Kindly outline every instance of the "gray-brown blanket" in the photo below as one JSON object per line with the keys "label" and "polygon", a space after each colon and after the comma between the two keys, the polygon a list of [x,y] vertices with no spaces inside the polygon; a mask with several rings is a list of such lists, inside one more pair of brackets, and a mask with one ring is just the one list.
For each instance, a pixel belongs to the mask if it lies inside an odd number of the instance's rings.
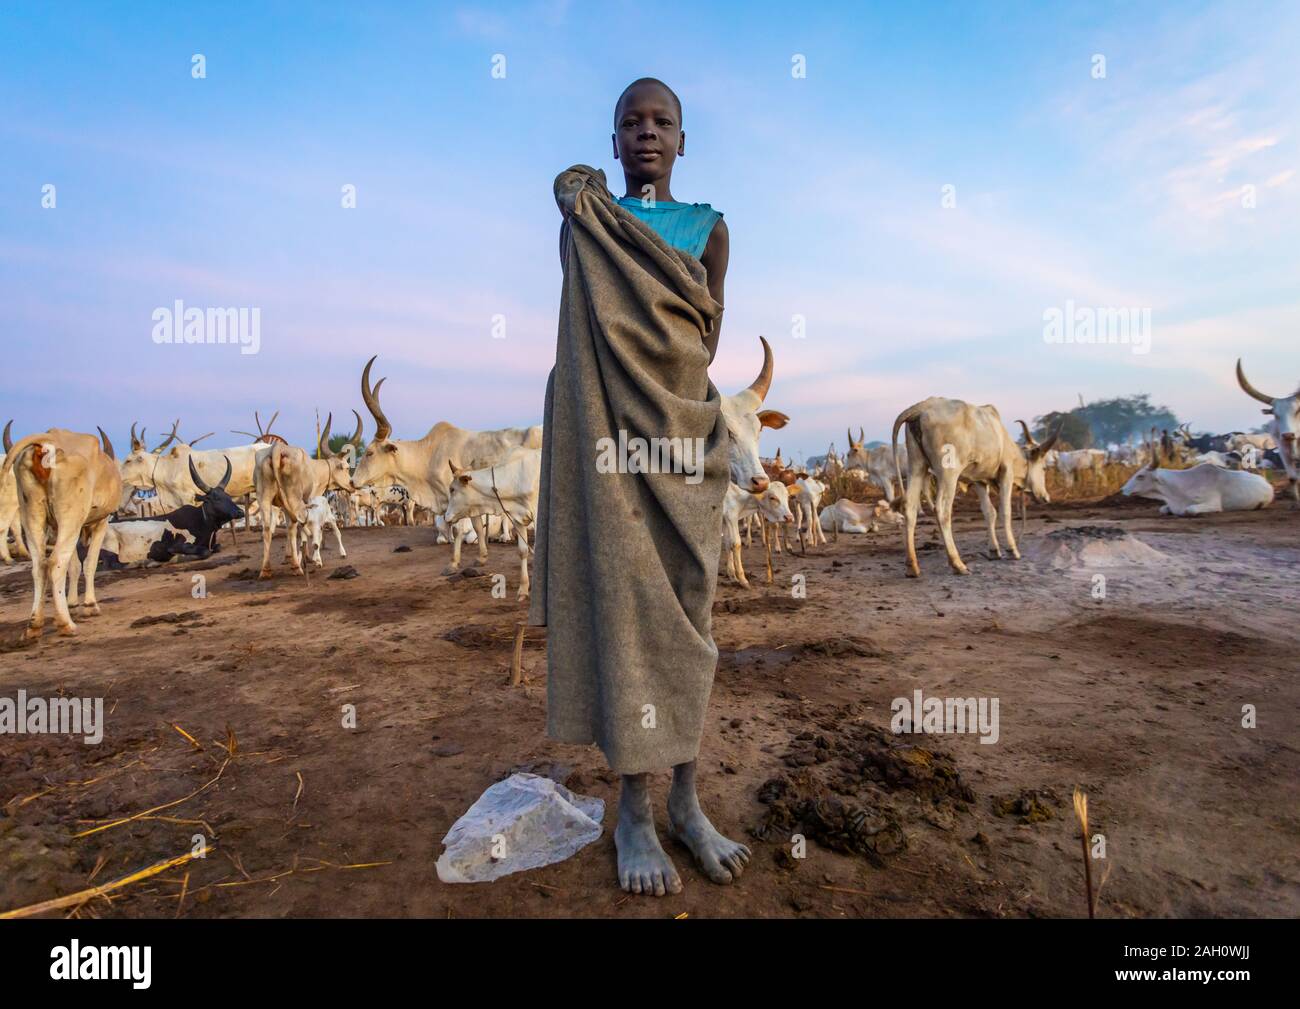
{"label": "gray-brown blanket", "polygon": [[[667,246],[657,234],[613,201],[602,172],[580,164],[557,176],[554,195],[568,224],[555,366],[547,385],[530,624],[548,626],[548,734],[559,741],[599,744],[615,772],[628,774],[662,769],[696,758],[717,659],[711,632],[711,613],[720,551],[721,511],[728,480],[728,438],[717,391],[707,376],[709,354],[702,340],[722,311],[706,288],[706,273],[696,258]],[[635,439],[682,439],[654,442],[646,454]]]}

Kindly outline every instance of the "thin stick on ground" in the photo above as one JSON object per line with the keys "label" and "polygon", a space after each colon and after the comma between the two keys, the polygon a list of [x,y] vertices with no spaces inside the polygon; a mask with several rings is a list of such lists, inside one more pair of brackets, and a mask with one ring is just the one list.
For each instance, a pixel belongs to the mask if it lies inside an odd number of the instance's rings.
{"label": "thin stick on ground", "polygon": [[1095,918],[1090,854],[1088,844],[1088,834],[1087,795],[1076,786],[1073,795],[1073,803],[1075,812],[1081,826],[1081,842],[1085,873],[1085,880],[1088,915],[1090,919]]}
{"label": "thin stick on ground", "polygon": [[189,800],[214,784],[220,779],[231,759],[229,756],[222,764],[216,776],[199,788],[179,799],[160,805],[125,818],[119,819],[73,835],[73,839],[77,839],[87,836],[147,817],[162,810],[170,808]]}
{"label": "thin stick on ground", "polygon": [[176,866],[187,863],[197,856],[190,852],[143,869],[110,883],[80,891],[76,893],[0,913],[0,920],[25,918],[68,907],[78,905],[158,874]]}
{"label": "thin stick on ground", "polygon": [[512,658],[510,686],[517,687],[522,684],[522,658],[525,636],[526,624],[521,622],[516,625],[513,654]]}

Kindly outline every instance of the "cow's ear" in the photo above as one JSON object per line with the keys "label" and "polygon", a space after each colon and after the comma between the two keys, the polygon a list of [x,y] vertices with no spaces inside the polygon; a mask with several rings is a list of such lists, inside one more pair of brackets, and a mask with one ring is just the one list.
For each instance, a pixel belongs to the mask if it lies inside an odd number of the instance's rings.
{"label": "cow's ear", "polygon": [[774,429],[778,429],[782,428],[789,422],[790,418],[786,415],[778,411],[770,410],[763,410],[756,414],[761,426]]}
{"label": "cow's ear", "polygon": [[397,446],[390,442],[386,442],[384,446],[386,452],[395,453],[397,450]]}
{"label": "cow's ear", "polygon": [[460,473],[457,478],[462,485],[467,485],[471,482],[472,478],[471,474],[467,473]]}

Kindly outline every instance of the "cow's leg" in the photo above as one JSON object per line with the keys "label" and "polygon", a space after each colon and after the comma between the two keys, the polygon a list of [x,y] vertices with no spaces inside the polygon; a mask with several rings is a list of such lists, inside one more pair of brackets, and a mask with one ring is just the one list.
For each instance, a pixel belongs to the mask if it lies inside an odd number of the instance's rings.
{"label": "cow's leg", "polygon": [[85,587],[82,616],[98,616],[101,612],[95,593],[95,578],[99,556],[106,533],[109,519],[107,516],[90,527],[85,561],[83,566],[85,574]]}
{"label": "cow's leg", "polygon": [[1292,509],[1300,509],[1300,478],[1291,478],[1289,481],[1289,490],[1293,500]]}
{"label": "cow's leg", "polygon": [[920,577],[920,570],[915,547],[915,530],[922,494],[928,489],[929,471],[920,447],[917,443],[909,426],[906,431],[906,440],[908,451],[909,470],[904,495],[906,573],[907,577]]}
{"label": "cow's leg", "polygon": [[958,475],[955,470],[945,469],[939,484],[939,489],[936,504],[936,515],[939,521],[940,530],[950,566],[956,574],[969,575],[969,570],[961,559],[956,546],[952,528],[952,515],[957,489]]}
{"label": "cow's leg", "polygon": [[286,510],[286,530],[288,539],[289,553],[287,560],[294,574],[305,574],[302,561],[305,552],[300,552],[299,545],[299,530],[301,526]]}
{"label": "cow's leg", "polygon": [[1013,530],[1013,502],[1014,488],[1011,474],[1008,470],[999,478],[999,507],[1002,516],[1005,536],[1011,556],[1016,559],[1020,559],[1020,554]]}
{"label": "cow's leg", "polygon": [[459,569],[461,554],[462,543],[465,535],[463,524],[458,520],[454,523],[453,530],[453,554],[451,562],[445,572],[448,573]]}
{"label": "cow's leg", "polygon": [[996,533],[996,513],[991,501],[988,487],[984,484],[977,484],[976,489],[980,507],[986,522],[992,556],[1002,560],[1003,554]]}
{"label": "cow's leg", "polygon": [[20,493],[20,517],[26,542],[31,545],[32,573],[34,601],[28,625],[22,637],[29,640],[39,638],[43,631],[46,588],[49,576],[49,563],[45,555],[45,546],[47,527],[46,495],[44,489],[33,480],[33,487]]}
{"label": "cow's leg", "polygon": [[486,566],[488,558],[487,542],[488,524],[485,515],[475,515],[470,518],[478,538],[478,565]]}
{"label": "cow's leg", "polygon": [[338,524],[332,517],[325,523],[331,528],[336,538],[337,544],[339,551],[340,557],[346,557],[347,555],[343,543],[340,530]]}
{"label": "cow's leg", "polygon": [[521,527],[517,540],[521,566],[520,585],[517,597],[518,602],[529,599],[530,587],[528,564],[530,552],[526,538]]}
{"label": "cow's leg", "polygon": [[71,617],[68,604],[67,579],[71,558],[75,556],[82,523],[66,513],[59,527],[49,560],[50,570],[48,575],[54,599],[55,618],[61,634],[70,635],[75,633],[76,626]]}
{"label": "cow's leg", "polygon": [[259,493],[258,502],[259,524],[262,532],[263,548],[263,555],[261,569],[259,575],[259,579],[269,579],[273,577],[270,563],[270,557],[274,532],[274,516],[268,495]]}

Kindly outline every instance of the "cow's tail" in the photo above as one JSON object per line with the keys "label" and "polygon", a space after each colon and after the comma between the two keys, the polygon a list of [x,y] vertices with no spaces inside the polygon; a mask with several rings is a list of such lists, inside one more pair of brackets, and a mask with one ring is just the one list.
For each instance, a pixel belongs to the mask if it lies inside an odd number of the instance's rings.
{"label": "cow's tail", "polygon": [[898,432],[903,425],[907,424],[928,467],[933,471],[933,466],[925,452],[920,430],[919,419],[923,412],[923,404],[919,403],[905,409],[895,420],[891,434],[891,451],[895,472],[900,488],[903,492],[890,506],[896,511],[902,511],[905,505],[906,487],[901,471],[897,449]]}
{"label": "cow's tail", "polygon": [[270,458],[273,478],[281,506],[286,512],[293,523],[300,524],[305,523],[305,513],[299,510],[302,502],[291,502],[290,497],[286,492],[281,477],[281,468],[289,462],[285,444],[276,441],[272,446]]}
{"label": "cow's tail", "polygon": [[15,466],[20,455],[29,447],[36,446],[38,451],[32,456],[32,471],[42,483],[47,482],[54,463],[59,459],[61,452],[57,447],[52,445],[46,446],[41,443],[49,441],[49,434],[43,432],[24,437],[14,444],[5,456],[3,464],[0,468],[0,479],[6,477]]}

